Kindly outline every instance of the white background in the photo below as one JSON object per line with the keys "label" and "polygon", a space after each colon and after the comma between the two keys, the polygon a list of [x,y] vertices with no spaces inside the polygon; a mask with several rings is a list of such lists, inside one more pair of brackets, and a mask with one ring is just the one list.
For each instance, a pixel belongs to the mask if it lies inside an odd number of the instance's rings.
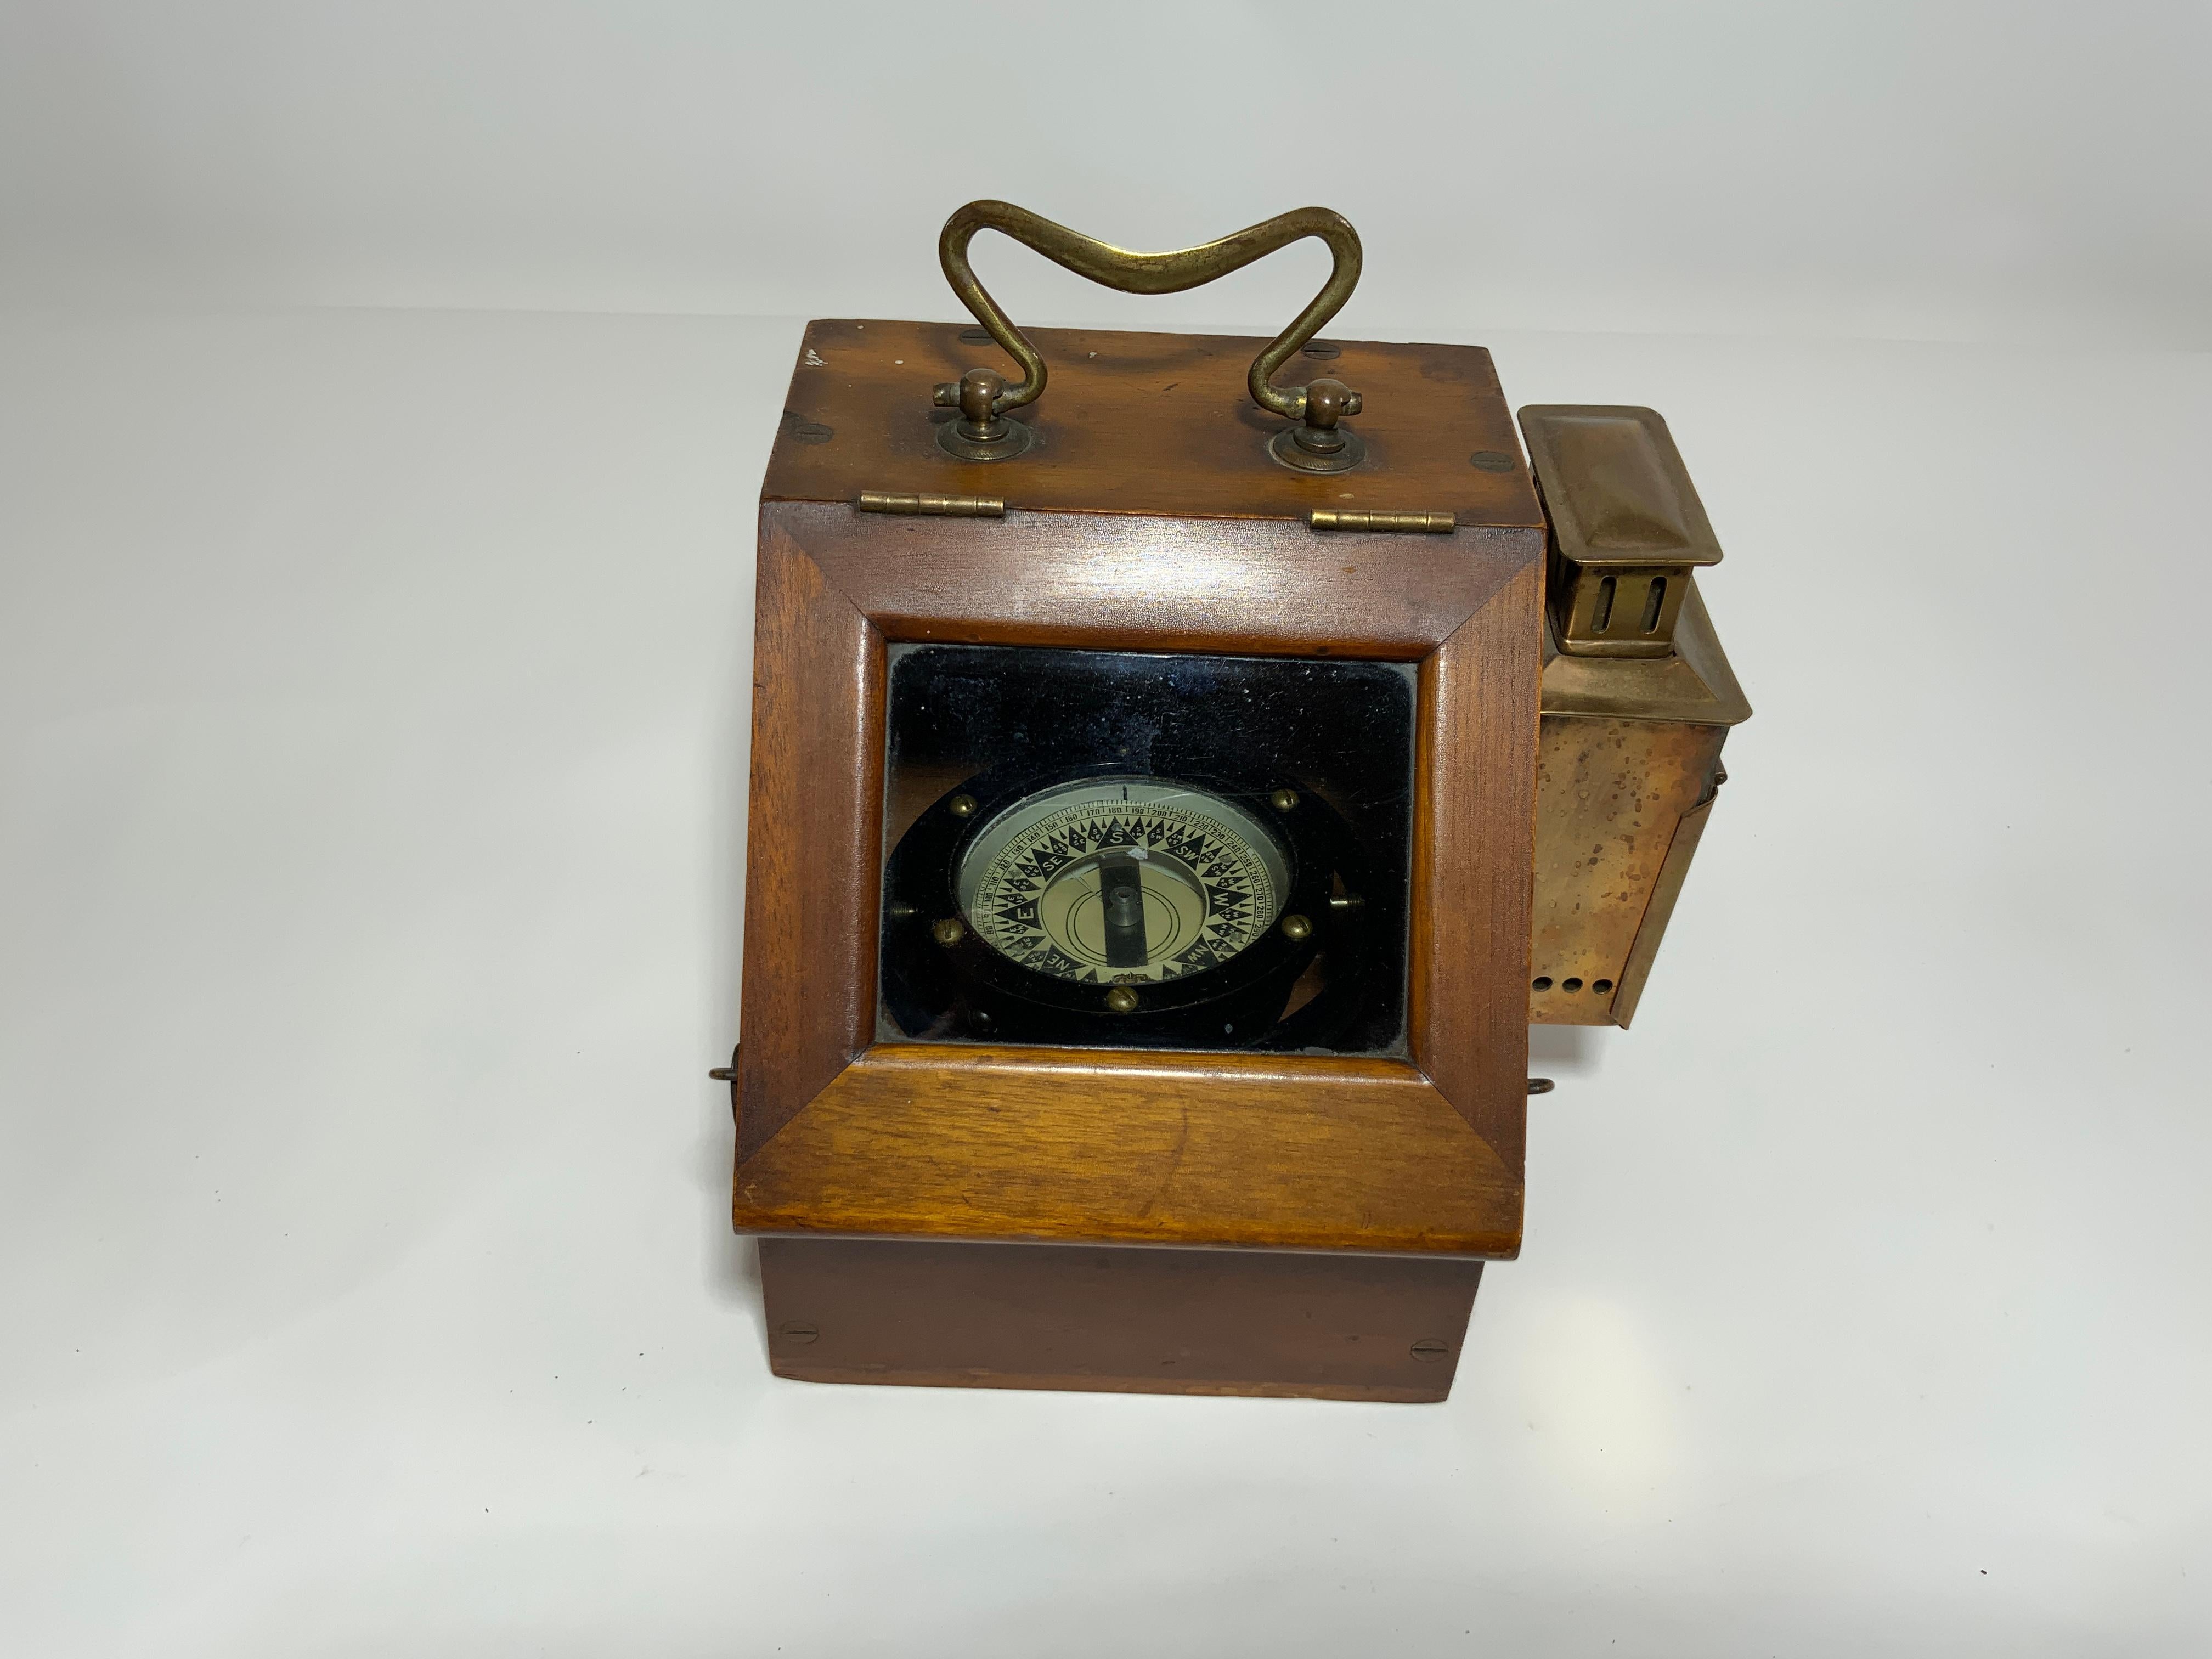
{"label": "white background", "polygon": [[[2212,1642],[2212,1265],[2204,1007],[2203,483],[2212,439],[2211,30],[2203,7],[1473,7],[758,9],[661,4],[0,5],[0,1651],[33,1655],[2199,1654]],[[1361,226],[1370,273],[1336,333],[1487,343],[1514,401],[1639,401],[1668,415],[1729,555],[1704,589],[1756,708],[1632,1034],[1539,1033],[1525,1254],[1487,1276],[1453,1401],[1440,1407],[816,1388],[768,1379],[750,1251],[726,1231],[727,1097],[702,1077],[735,1036],[754,497],[804,314],[954,315],[933,266],[935,223],[973,195],[1000,194],[1125,244],[1172,246],[1319,199]],[[1319,279],[1310,246],[1181,300],[1124,300],[995,245],[979,258],[1018,318],[1272,331]]]}

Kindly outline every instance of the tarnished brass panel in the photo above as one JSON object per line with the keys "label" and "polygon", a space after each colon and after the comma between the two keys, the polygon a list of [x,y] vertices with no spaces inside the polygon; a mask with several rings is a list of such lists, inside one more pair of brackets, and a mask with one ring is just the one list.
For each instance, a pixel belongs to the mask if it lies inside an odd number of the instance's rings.
{"label": "tarnished brass panel", "polygon": [[1531,405],[1519,411],[1531,464],[1552,532],[1548,604],[1559,648],[1569,655],[1621,659],[1668,658],[1692,568],[1714,565],[1723,554],[1664,419],[1651,409],[1629,406]]}
{"label": "tarnished brass panel", "polygon": [[[1672,721],[1547,714],[1541,719],[1529,1012],[1532,1024],[1626,1024],[1666,921],[1652,906],[1684,818],[1710,796],[1727,727]],[[1649,941],[1638,943],[1649,914],[1655,924]],[[1695,835],[1683,848],[1684,865]]]}
{"label": "tarnished brass panel", "polygon": [[1518,413],[1561,556],[1573,563],[1602,568],[1651,566],[1705,567],[1718,562],[1723,551],[1662,416],[1641,406],[1528,405]]}
{"label": "tarnished brass panel", "polygon": [[1712,528],[1663,418],[1641,407],[1544,405],[1524,408],[1519,415],[1550,530],[1529,1016],[1532,1023],[1629,1025],[1711,809],[1726,730],[1752,713],[1715,633],[1692,573],[1722,558]]}
{"label": "tarnished brass panel", "polygon": [[1547,628],[1541,688],[1543,713],[1582,714],[1729,726],[1748,720],[1752,711],[1723,651],[1693,578],[1689,581],[1671,655],[1656,658],[1599,658],[1560,653],[1556,633]]}
{"label": "tarnished brass panel", "polygon": [[1717,796],[1711,795],[1680,819],[1613,998],[1613,1018],[1624,1028],[1629,1025]]}

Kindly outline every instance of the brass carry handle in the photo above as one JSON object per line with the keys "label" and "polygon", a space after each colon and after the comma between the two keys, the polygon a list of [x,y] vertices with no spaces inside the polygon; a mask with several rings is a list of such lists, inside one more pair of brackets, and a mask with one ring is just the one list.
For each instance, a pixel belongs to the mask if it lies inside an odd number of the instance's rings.
{"label": "brass carry handle", "polygon": [[994,228],[1079,275],[1119,291],[1151,295],[1184,291],[1229,274],[1296,240],[1314,236],[1330,247],[1334,265],[1327,283],[1290,325],[1256,356],[1247,378],[1250,395],[1261,410],[1304,423],[1276,435],[1269,447],[1284,464],[1308,471],[1337,471],[1355,465],[1364,450],[1356,435],[1336,423],[1362,409],[1361,395],[1332,379],[1318,379],[1311,386],[1277,388],[1272,376],[1342,308],[1357,284],[1363,264],[1357,230],[1340,214],[1318,206],[1296,209],[1214,241],[1174,252],[1133,252],[1088,237],[1007,202],[979,199],[954,211],[939,234],[939,259],[949,284],[990,336],[1023,368],[1023,380],[1011,387],[994,371],[971,368],[960,380],[936,386],[933,403],[961,409],[961,418],[939,427],[939,444],[962,459],[1007,459],[1029,447],[1027,427],[1002,418],[1043,392],[1048,374],[1043,359],[975,277],[967,252],[977,231]]}

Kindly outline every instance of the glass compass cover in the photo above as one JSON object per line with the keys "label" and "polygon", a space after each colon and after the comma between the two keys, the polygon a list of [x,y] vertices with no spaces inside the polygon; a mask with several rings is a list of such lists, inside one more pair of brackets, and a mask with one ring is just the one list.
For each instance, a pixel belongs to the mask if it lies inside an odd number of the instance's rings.
{"label": "glass compass cover", "polygon": [[878,1033],[882,1040],[1403,1053],[1413,671],[1400,664],[969,646],[892,646],[886,698],[885,850]]}

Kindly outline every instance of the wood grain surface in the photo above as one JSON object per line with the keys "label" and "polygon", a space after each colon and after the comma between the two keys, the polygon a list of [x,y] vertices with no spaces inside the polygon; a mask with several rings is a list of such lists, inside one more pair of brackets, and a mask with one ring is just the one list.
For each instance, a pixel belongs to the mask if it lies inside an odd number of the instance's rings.
{"label": "wood grain surface", "polygon": [[1413,1066],[1388,1060],[884,1044],[869,1049],[744,1164],[737,1173],[734,1218],[740,1230],[1369,1249],[1506,1256],[1517,1250],[1521,1214],[1520,1176]]}
{"label": "wood grain surface", "polygon": [[854,513],[844,505],[791,505],[777,512],[828,577],[889,639],[1419,660],[1435,649],[1525,564],[1540,543],[1527,530],[1469,529],[1449,535],[1319,533],[1297,524],[1011,513],[1003,520],[902,519]]}
{"label": "wood grain surface", "polygon": [[883,639],[835,587],[769,512],[763,512],[759,538],[739,1074],[738,1158],[750,1155],[831,1081],[865,1044],[872,1028],[875,946],[880,898],[877,839],[881,812]]}
{"label": "wood grain surface", "polygon": [[775,1375],[806,1381],[1436,1402],[1449,1393],[1482,1267],[1477,1260],[1240,1250],[1158,1249],[764,1237],[760,1246],[769,1358]]}
{"label": "wood grain surface", "polygon": [[1526,1118],[1527,1029],[1525,1016],[1532,896],[1542,593],[1540,568],[1532,562],[1466,621],[1421,667],[1417,732],[1417,776],[1410,963],[1410,1029],[1414,1060],[1513,1170],[1521,1169]]}
{"label": "wood grain surface", "polygon": [[[1463,527],[1449,535],[1335,534],[1281,521],[1320,501],[1310,479],[1234,459],[1265,433],[1215,407],[1217,374],[1232,405],[1254,343],[1104,335],[1057,338],[1049,466],[1006,463],[987,483],[872,474],[911,447],[910,388],[952,375],[971,350],[938,325],[815,325],[807,349],[836,373],[811,379],[777,446],[763,508],[735,1216],[741,1229],[1505,1255],[1518,1249],[1525,1097],[1527,965],[1543,534],[1526,475],[1469,465],[1474,451],[1518,453],[1486,354],[1463,347],[1345,347],[1331,369],[1374,398],[1378,465],[1350,477],[1420,487],[1370,506],[1457,511]],[[889,640],[1382,658],[1420,663],[1409,1024],[1413,1063],[1334,1057],[1083,1052],[886,1045],[872,1048],[883,811],[883,660]],[[852,509],[861,488],[1005,494],[1006,519],[907,519]],[[1106,434],[1178,421],[1180,436],[1145,449]],[[1378,417],[1426,409],[1434,445]],[[1025,501],[1018,478],[1049,484]]]}
{"label": "wood grain surface", "polygon": [[1302,519],[1315,507],[1457,513],[1461,524],[1540,528],[1543,522],[1515,427],[1487,352],[1480,347],[1334,341],[1336,357],[1294,356],[1276,378],[1291,386],[1328,374],[1361,392],[1366,407],[1347,423],[1368,445],[1367,462],[1348,473],[1322,477],[1290,471],[1267,455],[1267,439],[1291,422],[1261,411],[1249,398],[1244,377],[1265,339],[1100,331],[1030,330],[1050,374],[1042,398],[1017,414],[1038,436],[1027,455],[992,464],[958,461],[936,447],[933,425],[953,413],[931,407],[932,387],[976,366],[1019,374],[994,343],[961,341],[962,324],[842,319],[811,322],[787,397],[784,426],[763,485],[763,500],[844,501],[866,490],[1000,496],[1012,510],[1133,514],[1158,517]]}

